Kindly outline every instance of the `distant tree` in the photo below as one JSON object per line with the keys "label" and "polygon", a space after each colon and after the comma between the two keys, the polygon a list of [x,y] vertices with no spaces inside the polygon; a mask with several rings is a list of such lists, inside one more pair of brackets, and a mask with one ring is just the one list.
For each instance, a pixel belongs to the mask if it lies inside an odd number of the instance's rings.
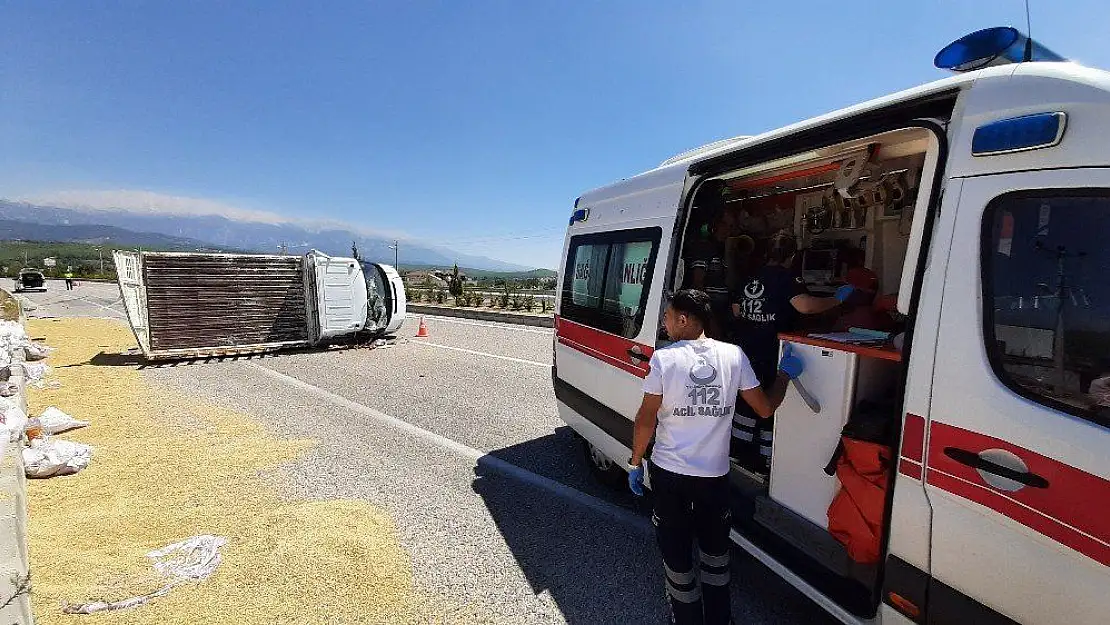
{"label": "distant tree", "polygon": [[352,241],[351,247],[352,253],[352,257],[356,260],[361,260],[359,252],[356,241]]}
{"label": "distant tree", "polygon": [[449,293],[453,296],[457,297],[463,294],[463,288],[462,281],[460,277],[458,266],[456,262],[453,267],[451,274],[448,280]]}

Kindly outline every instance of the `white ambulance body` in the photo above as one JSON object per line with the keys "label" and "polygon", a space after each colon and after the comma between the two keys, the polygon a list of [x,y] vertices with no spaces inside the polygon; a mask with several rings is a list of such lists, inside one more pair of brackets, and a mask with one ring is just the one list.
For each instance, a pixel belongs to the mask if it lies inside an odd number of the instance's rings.
{"label": "white ambulance body", "polygon": [[[583,195],[576,203],[566,239],[556,312],[554,383],[561,417],[584,439],[588,460],[599,476],[621,482],[648,359],[658,344],[665,293],[683,286],[685,244],[698,235],[690,213],[697,190],[707,179],[723,179],[741,207],[762,201],[763,220],[782,219],[808,249],[820,251],[829,239],[858,246],[907,325],[903,349],[869,350],[798,338],[806,369],[801,379],[823,404],[815,415],[791,389],[775,421],[774,457],[768,486],[735,469],[734,541],[844,622],[1102,624],[1110,617],[1110,357],[1110,73],[1067,63],[1019,63],[968,72],[754,137],[721,142],[670,160],[658,168]],[[900,434],[887,492],[881,560],[875,565],[854,565],[820,517],[839,486],[822,472],[848,413],[877,388],[895,395]],[[855,184],[890,174],[903,183],[901,206],[888,184],[868,207],[836,223],[813,227],[822,199],[837,198],[848,162],[862,154],[870,169]]]}

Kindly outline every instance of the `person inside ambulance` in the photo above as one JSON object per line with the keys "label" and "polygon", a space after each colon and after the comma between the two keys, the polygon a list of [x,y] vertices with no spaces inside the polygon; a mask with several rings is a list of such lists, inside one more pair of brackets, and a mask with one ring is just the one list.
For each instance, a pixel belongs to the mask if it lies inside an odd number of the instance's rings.
{"label": "person inside ambulance", "polygon": [[[688,289],[675,292],[664,314],[665,329],[675,342],[654,352],[643,386],[643,400],[636,416],[632,454],[629,463],[629,487],[635,495],[643,495],[644,461],[650,442],[655,439],[649,460],[657,539],[663,558],[667,592],[675,624],[724,625],[731,622],[729,583],[730,560],[729,457],[730,423],[735,403],[747,403],[757,415],[770,416],[782,401],[789,380],[802,372],[802,363],[795,357],[784,358],[776,382],[764,393],[743,351],[736,346],[705,337],[712,314],[709,295],[701,291]],[[695,538],[698,546],[697,562],[692,555]]]}
{"label": "person inside ambulance", "polygon": [[1103,362],[1103,374],[1091,382],[1088,389],[1088,394],[1093,403],[1092,410],[1100,417],[1104,419],[1110,419],[1110,362]]}
{"label": "person inside ambulance", "polygon": [[694,239],[685,251],[686,287],[704,291],[710,296],[714,314],[707,332],[715,338],[723,338],[729,309],[728,268],[726,258],[726,241],[732,236],[736,226],[735,217],[727,208],[725,202],[726,184],[719,180],[710,180],[699,189],[695,206],[695,216],[703,225],[698,228]]}
{"label": "person inside ambulance", "polygon": [[[856,288],[847,284],[839,287],[833,297],[821,297],[810,294],[800,274],[792,268],[797,249],[796,241],[790,234],[779,232],[768,243],[766,264],[742,281],[743,285],[732,304],[732,336],[749,359],[761,386],[767,388],[775,382],[779,352],[778,333],[794,330],[799,314],[814,315],[829,311],[845,302]],[[765,476],[769,474],[772,443],[773,419],[760,419],[760,415],[745,403],[737,403],[734,421],[732,457],[748,471]]]}

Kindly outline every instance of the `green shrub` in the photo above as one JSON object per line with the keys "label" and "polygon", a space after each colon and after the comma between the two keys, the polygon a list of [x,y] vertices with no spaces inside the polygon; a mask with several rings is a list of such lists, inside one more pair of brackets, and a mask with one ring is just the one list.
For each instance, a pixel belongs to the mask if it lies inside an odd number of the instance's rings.
{"label": "green shrub", "polygon": [[438,288],[435,293],[435,302],[439,304],[445,304],[448,296],[447,290],[442,288]]}
{"label": "green shrub", "polygon": [[530,311],[534,309],[536,303],[535,296],[529,294],[523,298],[523,306],[525,310]]}
{"label": "green shrub", "polygon": [[503,309],[507,309],[513,296],[513,294],[506,288],[497,296],[496,301],[498,306]]}

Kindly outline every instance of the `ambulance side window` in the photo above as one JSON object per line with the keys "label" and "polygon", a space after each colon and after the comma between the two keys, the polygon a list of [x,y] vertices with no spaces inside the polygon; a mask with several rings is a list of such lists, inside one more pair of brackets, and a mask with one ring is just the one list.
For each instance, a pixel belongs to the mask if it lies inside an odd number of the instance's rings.
{"label": "ambulance side window", "polygon": [[1012,390],[1033,401],[1110,426],[1110,242],[1110,190],[1047,190],[1014,192],[994,199],[984,214],[982,260],[984,299],[984,323],[989,357],[996,374]]}
{"label": "ambulance side window", "polygon": [[646,300],[650,290],[650,283],[661,234],[661,228],[644,228],[576,236],[572,238],[568,253],[562,297],[561,315],[566,319],[629,338],[637,336],[642,325]]}

